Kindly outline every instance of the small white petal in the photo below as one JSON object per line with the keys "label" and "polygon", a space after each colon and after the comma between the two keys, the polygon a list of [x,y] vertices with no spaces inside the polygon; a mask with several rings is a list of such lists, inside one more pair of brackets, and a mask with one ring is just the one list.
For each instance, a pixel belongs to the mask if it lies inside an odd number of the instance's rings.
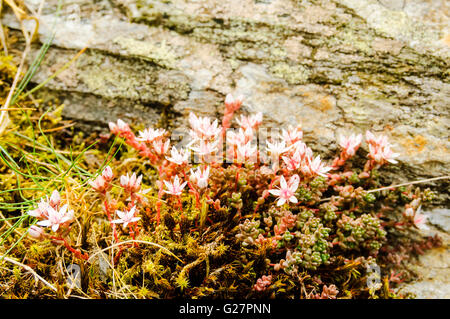
{"label": "small white petal", "polygon": [[280,196],[281,192],[280,190],[274,189],[273,190],[269,190],[269,193],[275,196]]}

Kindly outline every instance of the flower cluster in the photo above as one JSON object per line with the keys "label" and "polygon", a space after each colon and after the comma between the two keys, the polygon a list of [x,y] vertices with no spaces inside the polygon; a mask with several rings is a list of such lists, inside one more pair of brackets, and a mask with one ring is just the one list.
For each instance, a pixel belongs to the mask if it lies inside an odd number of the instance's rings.
{"label": "flower cluster", "polygon": [[271,285],[272,277],[271,275],[267,276],[264,275],[260,278],[259,278],[254,286],[254,289],[259,292],[264,291]]}
{"label": "flower cluster", "polygon": [[387,163],[396,163],[398,162],[394,159],[400,155],[392,151],[391,146],[392,146],[388,141],[387,136],[383,135],[376,136],[369,131],[366,131],[366,141],[369,146],[369,152],[368,157],[373,160],[376,164],[380,166]]}
{"label": "flower cluster", "polygon": [[[132,169],[121,163],[116,170],[117,178],[108,165],[89,182],[91,195],[98,198],[108,224],[104,228],[113,233],[109,240],[121,247],[115,252],[114,265],[120,266],[119,259],[124,255],[136,262],[145,257],[146,252],[139,252],[131,257],[126,248],[138,247],[144,241],[161,247],[167,245],[183,255],[186,265],[169,263],[160,253],[156,259],[138,266],[152,273],[143,281],[168,286],[173,280],[179,291],[185,291],[191,282],[205,286],[194,291],[200,296],[208,294],[218,278],[228,281],[227,277],[236,266],[250,271],[242,282],[251,283],[248,287],[252,294],[273,290],[269,286],[290,286],[288,290],[312,298],[337,298],[343,286],[327,277],[319,279],[322,270],[339,269],[359,265],[382,254],[392,233],[397,231],[426,229],[426,218],[420,211],[423,198],[417,195],[406,198],[397,190],[387,191],[388,195],[379,192],[378,168],[389,163],[396,163],[397,155],[385,135],[376,136],[367,130],[365,137],[368,146],[367,161],[363,168],[356,167],[350,161],[354,156],[361,155],[362,133],[339,137],[340,151],[332,161],[315,153],[303,140],[303,132],[300,126],[284,128],[278,135],[261,144],[260,126],[264,124],[262,113],[246,115],[240,114],[233,122],[233,115],[241,109],[242,97],[235,98],[228,94],[225,100],[225,113],[222,121],[189,113],[189,141],[181,146],[173,145],[165,129],[148,127],[135,136],[128,124],[121,120],[109,124],[111,133],[122,138],[146,160]],[[67,229],[73,219],[73,213],[66,204],[61,206],[57,192],[28,214],[39,219],[38,225],[51,228],[55,233]],[[385,206],[396,201],[404,208],[403,214],[392,216],[385,214]],[[309,277],[308,292],[301,290],[291,282]],[[42,229],[32,226],[29,235],[36,237],[42,236]],[[164,271],[155,276],[157,267],[167,268],[168,276]],[[229,255],[240,259],[223,264]],[[197,162],[191,163],[192,152],[196,157]],[[206,274],[202,274],[203,264],[207,267]],[[226,161],[221,157],[224,150],[226,155]],[[160,259],[165,262],[156,266]],[[302,276],[306,272],[312,276]]]}
{"label": "flower cluster", "polygon": [[159,163],[166,158],[164,158],[170,147],[170,139],[165,138],[167,133],[164,129],[147,128],[140,132],[138,137],[132,132],[128,124],[123,121],[120,118],[116,123],[110,122],[109,126],[111,133],[125,139],[126,143],[138,151],[140,155],[150,159],[152,163]]}
{"label": "flower cluster", "polygon": [[[53,232],[61,232],[69,227],[70,223],[74,220],[74,211],[69,209],[68,204],[61,205],[61,197],[58,191],[54,190],[49,198],[43,199],[39,202],[37,208],[33,209],[35,210],[28,211],[28,215],[35,217],[38,219],[37,225],[44,227],[50,227]],[[37,226],[33,226],[30,232],[31,237],[40,238],[43,234],[43,230]]]}
{"label": "flower cluster", "polygon": [[[49,198],[43,199],[39,202],[37,208],[34,209],[27,212],[29,216],[35,217],[39,221],[35,225],[31,225],[28,231],[28,235],[33,238],[39,240],[43,240],[47,238],[51,239],[54,243],[59,244],[61,243],[78,258],[85,259],[89,259],[87,254],[73,248],[69,242],[70,242],[69,234],[71,223],[75,220],[74,211],[70,209],[68,203],[61,205],[61,194],[56,190],[54,190]],[[46,232],[44,228],[49,228],[51,232]]]}
{"label": "flower cluster", "polygon": [[336,299],[336,297],[339,292],[339,291],[335,285],[330,285],[328,288],[325,284],[322,289],[322,293],[320,294],[315,294],[313,297],[313,299]]}

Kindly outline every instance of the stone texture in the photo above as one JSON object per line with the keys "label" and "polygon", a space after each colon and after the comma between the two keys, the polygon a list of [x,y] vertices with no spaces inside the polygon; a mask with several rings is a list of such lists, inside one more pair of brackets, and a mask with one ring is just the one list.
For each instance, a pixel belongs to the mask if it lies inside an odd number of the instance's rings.
{"label": "stone texture", "polygon": [[[54,26],[56,31],[52,46],[32,82],[40,83],[60,68],[83,47],[89,48],[69,69],[61,73],[46,86],[55,96],[62,97],[67,106],[64,115],[82,122],[96,123],[96,128],[106,128],[106,122],[122,115],[129,121],[154,123],[162,112],[174,113],[172,127],[184,127],[184,118],[191,110],[213,116],[220,114],[225,94],[229,92],[245,95],[244,109],[248,111],[263,111],[268,127],[277,127],[290,123],[303,122],[306,138],[315,150],[323,152],[335,149],[333,142],[338,134],[370,129],[388,134],[397,146],[402,165],[391,172],[405,179],[449,174],[449,127],[448,100],[450,93],[448,70],[449,46],[441,41],[449,30],[448,21],[437,15],[439,0],[428,4],[406,1],[404,5],[398,2],[343,0],[327,1],[292,1],[284,0],[262,1],[180,1],[122,0],[93,2],[82,0],[66,1],[62,6],[59,19],[55,18],[56,0],[46,1],[40,20],[40,41],[50,38]],[[12,13],[5,13],[2,19],[5,24],[13,28],[19,28]],[[38,7],[39,1],[25,1],[31,9]],[[424,19],[413,9],[419,7],[426,14]],[[108,106],[108,112],[104,112],[102,105]]]}
{"label": "stone texture", "polygon": [[[448,105],[450,90],[448,66],[450,49],[444,40],[449,29],[448,22],[435,12],[448,12],[444,1],[395,1],[391,2],[347,0],[323,1],[292,1],[284,0],[262,1],[181,1],[122,0],[93,2],[82,0],[68,1],[63,4],[59,19],[55,18],[56,0],[46,2],[40,21],[40,38],[42,42],[49,38],[54,25],[56,31],[53,44],[33,81],[38,84],[55,72],[82,48],[89,48],[71,67],[49,82],[46,87],[67,102],[66,116],[80,121],[95,122],[100,126],[120,114],[131,120],[140,119],[147,123],[156,122],[158,114],[165,112],[174,113],[173,127],[185,126],[184,118],[192,109],[206,115],[220,115],[224,95],[229,92],[245,95],[244,109],[248,111],[263,111],[267,126],[277,127],[298,122],[303,123],[307,139],[316,150],[327,152],[338,134],[370,129],[388,134],[401,154],[401,167],[392,173],[408,179],[430,176],[449,175],[449,118]],[[12,13],[5,13],[2,19],[5,24],[13,28],[19,28]],[[38,6],[39,1],[26,1],[31,9]],[[114,112],[104,112],[102,103]],[[421,8],[422,16],[414,8]],[[448,184],[436,183],[443,188]]]}
{"label": "stone texture", "polygon": [[[39,41],[46,42],[55,30],[52,45],[32,82],[40,83],[56,72],[81,49],[88,48],[70,67],[52,80],[36,95],[45,100],[56,99],[65,105],[63,116],[77,121],[84,128],[107,131],[107,122],[121,118],[129,122],[148,125],[159,122],[173,129],[184,129],[189,111],[209,116],[221,116],[225,94],[244,94],[243,110],[247,112],[263,111],[266,126],[276,128],[290,124],[302,123],[306,142],[326,158],[336,151],[335,139],[340,133],[363,132],[367,129],[387,134],[396,145],[395,150],[401,154],[399,165],[388,167],[388,181],[399,182],[448,175],[450,166],[449,116],[450,84],[449,78],[450,38],[449,3],[444,0],[204,0],[189,1],[177,0],[158,1],[150,0],[64,0],[57,19],[57,0],[47,0],[40,17]],[[444,238],[444,248],[433,250],[420,258],[417,268],[422,280],[401,288],[413,292],[422,298],[449,298],[448,209],[429,212],[430,221]],[[449,184],[447,180],[431,184],[440,194],[437,203],[449,207]],[[20,30],[13,13],[5,11],[1,22],[13,29]],[[41,0],[24,0],[30,10],[38,10]],[[33,52],[37,54],[40,44],[36,42]],[[25,25],[31,29],[34,22],[28,20]]]}
{"label": "stone texture", "polygon": [[[118,116],[135,123],[154,124],[162,112],[174,120],[164,123],[173,128],[182,128],[186,126],[185,116],[192,110],[203,115],[216,116],[222,112],[224,97],[228,92],[245,95],[244,111],[263,111],[266,127],[278,127],[288,124],[303,123],[306,139],[315,150],[322,152],[325,158],[336,149],[334,142],[338,134],[371,130],[389,135],[401,157],[399,166],[390,168],[391,180],[401,181],[449,174],[449,67],[450,55],[448,6],[444,0],[425,1],[413,0],[384,1],[334,0],[272,1],[234,0],[229,1],[209,0],[187,1],[120,0],[91,2],[84,0],[65,1],[56,19],[57,0],[48,0],[40,18],[39,39],[44,43],[55,29],[53,44],[33,81],[38,84],[59,69],[82,48],[89,48],[74,64],[47,84],[48,91],[38,96],[48,98],[50,92],[67,105],[64,115],[81,123],[95,124],[95,129],[107,129],[106,123]],[[448,204],[448,181],[431,184],[442,193],[438,202]],[[18,29],[17,21],[10,11],[1,18],[5,25]],[[28,0],[27,5],[32,10],[38,8],[40,1]],[[27,21],[29,29],[34,26],[34,21]],[[102,105],[108,106],[106,113]]]}
{"label": "stone texture", "polygon": [[418,279],[414,282],[401,285],[397,291],[403,293],[410,293],[414,294],[416,298],[425,299],[450,299],[450,237],[449,232],[450,210],[446,209],[438,209],[428,212],[424,212],[429,218],[431,226],[429,230],[424,234],[433,236],[437,234],[442,238],[443,242],[442,247],[436,248],[426,252],[425,254],[419,257],[417,262],[413,263],[410,267],[414,272],[418,274]]}

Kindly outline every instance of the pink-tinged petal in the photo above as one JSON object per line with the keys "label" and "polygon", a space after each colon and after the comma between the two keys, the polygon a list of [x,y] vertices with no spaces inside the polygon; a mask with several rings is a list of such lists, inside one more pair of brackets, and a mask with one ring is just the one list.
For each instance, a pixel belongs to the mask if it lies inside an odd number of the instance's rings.
{"label": "pink-tinged petal", "polygon": [[43,236],[44,232],[45,231],[41,228],[35,225],[31,225],[28,231],[28,235],[33,238],[38,239],[39,239]]}
{"label": "pink-tinged petal", "polygon": [[295,196],[291,196],[289,199],[290,202],[294,203],[298,203],[298,201],[296,197]]}
{"label": "pink-tinged petal", "polygon": [[111,223],[123,223],[123,220],[121,219],[115,219],[117,220],[112,220]]}
{"label": "pink-tinged petal", "polygon": [[126,213],[118,210],[116,210],[116,214],[120,217],[119,218],[123,219],[126,215]]}
{"label": "pink-tinged petal", "polygon": [[129,178],[127,173],[127,176],[123,175],[120,178],[120,182],[121,186],[126,186],[128,184]]}
{"label": "pink-tinged petal", "polygon": [[300,179],[298,175],[296,174],[292,176],[289,181],[289,189],[293,192],[295,192],[297,190],[299,183]]}
{"label": "pink-tinged petal", "polygon": [[269,193],[273,195],[278,197],[279,195],[280,197],[281,191],[277,189],[271,189],[273,190],[269,190]]}
{"label": "pink-tinged petal", "polygon": [[117,130],[117,125],[113,122],[109,122],[108,125],[110,129],[110,131],[114,132],[115,131]]}
{"label": "pink-tinged petal", "polygon": [[286,202],[287,201],[283,198],[280,198],[277,203],[277,206],[281,206],[285,204]]}
{"label": "pink-tinged petal", "polygon": [[39,209],[33,209],[35,210],[31,210],[27,212],[27,214],[33,217],[40,217],[41,215],[41,213]]}
{"label": "pink-tinged petal", "polygon": [[163,181],[165,185],[168,189],[171,189],[172,188],[172,184],[171,183],[167,181]]}
{"label": "pink-tinged petal", "polygon": [[285,180],[284,176],[281,176],[280,181],[280,187],[281,189],[285,189],[288,188],[286,180]]}
{"label": "pink-tinged petal", "polygon": [[51,195],[50,197],[49,204],[54,207],[55,206],[59,205],[61,198],[59,192],[56,190],[54,190]]}
{"label": "pink-tinged petal", "polygon": [[63,216],[65,215],[68,208],[68,204],[66,204],[62,206],[59,211],[60,215]]}
{"label": "pink-tinged petal", "polygon": [[112,169],[108,166],[106,166],[103,171],[102,173],[102,177],[106,180],[108,180],[108,181],[112,179],[114,175],[113,174]]}
{"label": "pink-tinged petal", "polygon": [[61,224],[55,224],[51,227],[52,229],[52,231],[56,232],[58,229],[60,225]]}
{"label": "pink-tinged petal", "polygon": [[399,162],[396,160],[392,159],[388,159],[387,161],[393,164],[397,164]]}
{"label": "pink-tinged petal", "polygon": [[37,222],[37,225],[41,226],[46,227],[50,226],[52,223],[48,220],[45,220]]}

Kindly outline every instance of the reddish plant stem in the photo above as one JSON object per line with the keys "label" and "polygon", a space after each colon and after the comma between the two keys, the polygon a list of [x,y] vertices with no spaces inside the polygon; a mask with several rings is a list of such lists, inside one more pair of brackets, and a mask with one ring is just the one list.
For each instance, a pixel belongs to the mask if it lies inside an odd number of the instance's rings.
{"label": "reddish plant stem", "polygon": [[66,239],[60,236],[60,237],[55,236],[51,236],[52,239],[60,241],[63,241],[63,244],[65,247],[67,249],[72,253],[76,256],[75,257],[85,260],[88,260],[89,256],[87,253],[84,253],[84,254],[79,250],[75,249],[68,243]]}
{"label": "reddish plant stem", "polygon": [[163,186],[161,186],[160,190],[158,192],[158,200],[156,204],[157,212],[156,221],[158,226],[160,222],[160,208],[162,204],[161,199],[163,195]]}
{"label": "reddish plant stem", "polygon": [[112,222],[112,216],[111,218],[110,208],[108,204],[108,200],[106,198],[104,202],[105,211],[107,215],[109,222],[112,228],[114,237],[116,242],[120,242],[119,241],[115,225],[116,224]]}
{"label": "reddish plant stem", "polygon": [[183,218],[183,212],[184,214],[183,210],[181,198],[181,194],[180,196],[177,196],[178,207],[181,212],[180,218]]}
{"label": "reddish plant stem", "polygon": [[196,208],[199,209],[200,207],[200,203],[199,194],[197,190],[192,185],[187,177],[186,173],[183,169],[183,174],[189,188],[193,193],[196,199]]}

